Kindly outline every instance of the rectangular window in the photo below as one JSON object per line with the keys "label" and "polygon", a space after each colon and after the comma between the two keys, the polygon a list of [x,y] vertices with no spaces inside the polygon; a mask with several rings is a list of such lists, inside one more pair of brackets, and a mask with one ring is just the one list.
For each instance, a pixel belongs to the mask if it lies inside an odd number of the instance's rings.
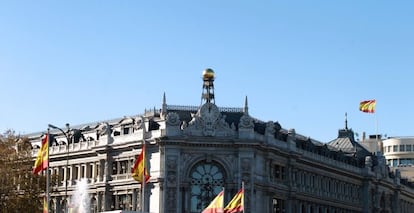
{"label": "rectangular window", "polygon": [[69,166],[67,169],[66,176],[67,174],[66,179],[67,180],[71,180],[71,175],[70,177],[71,173],[71,169]]}
{"label": "rectangular window", "polygon": [[89,164],[87,168],[88,168],[87,173],[87,178],[92,178],[93,165],[91,164]]}
{"label": "rectangular window", "polygon": [[411,152],[412,150],[412,145],[410,144],[411,145],[406,145],[406,150],[407,152]]}
{"label": "rectangular window", "polygon": [[274,176],[276,179],[280,179],[281,178],[280,167],[279,165],[275,165],[274,168]]}
{"label": "rectangular window", "polygon": [[117,166],[117,162],[116,161],[112,163],[112,175],[114,175],[118,174]]}
{"label": "rectangular window", "polygon": [[275,198],[273,198],[272,201],[272,213],[281,213],[285,212],[285,209],[283,200]]}
{"label": "rectangular window", "polygon": [[280,180],[284,180],[285,178],[285,167],[283,166],[277,165],[273,165],[271,177],[274,180],[272,181]]}
{"label": "rectangular window", "polygon": [[392,167],[393,166],[394,167],[398,166],[398,159],[393,159]]}
{"label": "rectangular window", "polygon": [[81,178],[85,178],[86,175],[85,174],[86,167],[87,166],[83,165],[79,168],[81,169],[80,173],[81,172],[80,176]]}
{"label": "rectangular window", "polygon": [[391,146],[388,146],[387,148],[387,152],[391,152]]}
{"label": "rectangular window", "polygon": [[405,152],[405,145],[400,145],[400,152]]}
{"label": "rectangular window", "polygon": [[79,167],[75,166],[77,167],[74,167],[74,175],[73,173],[74,180],[78,180],[78,175]]}
{"label": "rectangular window", "polygon": [[120,170],[120,174],[124,174],[127,173],[128,170],[126,169],[128,169],[127,166],[128,161],[121,161],[120,163],[121,169]]}
{"label": "rectangular window", "polygon": [[63,181],[64,179],[64,171],[65,171],[63,167],[61,167],[59,173],[59,181]]}
{"label": "rectangular window", "polygon": [[393,152],[398,152],[398,145],[393,145]]}

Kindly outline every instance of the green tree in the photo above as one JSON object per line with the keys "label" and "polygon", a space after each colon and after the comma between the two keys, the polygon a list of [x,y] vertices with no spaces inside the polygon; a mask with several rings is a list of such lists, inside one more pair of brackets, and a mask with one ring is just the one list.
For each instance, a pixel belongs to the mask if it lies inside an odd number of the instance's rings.
{"label": "green tree", "polygon": [[41,175],[33,175],[32,172],[33,161],[32,150],[32,146],[27,138],[16,135],[14,131],[9,130],[0,135],[0,212],[41,212],[43,205],[41,196],[44,192],[46,187],[45,177]]}

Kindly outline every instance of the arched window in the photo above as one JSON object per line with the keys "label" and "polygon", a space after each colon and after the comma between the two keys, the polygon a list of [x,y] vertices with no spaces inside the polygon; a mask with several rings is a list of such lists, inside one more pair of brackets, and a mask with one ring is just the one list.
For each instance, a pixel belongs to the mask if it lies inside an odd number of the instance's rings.
{"label": "arched window", "polygon": [[206,162],[204,161],[197,164],[192,168],[190,172],[191,186],[191,193],[190,197],[191,199],[191,213],[197,213],[201,212],[204,208],[208,206],[209,204],[224,187],[225,174],[222,166],[214,162]]}

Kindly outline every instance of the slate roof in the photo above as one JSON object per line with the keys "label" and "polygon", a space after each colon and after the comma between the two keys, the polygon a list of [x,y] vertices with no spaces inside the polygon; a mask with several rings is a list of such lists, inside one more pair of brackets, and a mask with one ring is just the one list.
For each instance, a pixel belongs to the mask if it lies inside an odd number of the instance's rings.
{"label": "slate roof", "polygon": [[327,143],[329,147],[333,147],[333,148],[343,152],[348,155],[353,155],[359,158],[365,158],[365,156],[368,156],[372,154],[361,144],[355,141],[354,136],[354,132],[350,129],[345,128],[338,131],[338,138],[335,139]]}

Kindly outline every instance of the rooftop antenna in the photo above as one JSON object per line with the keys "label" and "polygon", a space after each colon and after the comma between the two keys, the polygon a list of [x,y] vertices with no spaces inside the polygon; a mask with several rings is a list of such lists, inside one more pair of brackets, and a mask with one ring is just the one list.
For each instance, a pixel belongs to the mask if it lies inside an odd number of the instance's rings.
{"label": "rooftop antenna", "polygon": [[345,113],[345,129],[348,130],[348,126],[347,123],[348,125],[347,117],[347,113]]}

